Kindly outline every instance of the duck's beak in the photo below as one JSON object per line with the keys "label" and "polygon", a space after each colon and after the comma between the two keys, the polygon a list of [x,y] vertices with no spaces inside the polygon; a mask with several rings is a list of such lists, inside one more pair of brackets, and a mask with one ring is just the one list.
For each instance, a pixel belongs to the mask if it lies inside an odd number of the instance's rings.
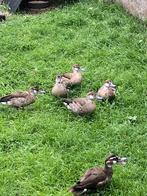
{"label": "duck's beak", "polygon": [[97,95],[96,94],[96,98],[95,96],[96,100],[101,101],[103,100],[103,98]]}
{"label": "duck's beak", "polygon": [[79,68],[81,69],[79,70],[84,72],[85,70],[85,68]]}
{"label": "duck's beak", "polygon": [[123,165],[125,165],[126,164],[128,159],[126,157],[122,157],[121,159],[120,157],[118,162]]}
{"label": "duck's beak", "polygon": [[112,82],[110,86],[113,88],[116,88],[116,84],[115,86]]}
{"label": "duck's beak", "polygon": [[44,90],[39,90],[38,93],[41,94],[46,94],[46,91]]}

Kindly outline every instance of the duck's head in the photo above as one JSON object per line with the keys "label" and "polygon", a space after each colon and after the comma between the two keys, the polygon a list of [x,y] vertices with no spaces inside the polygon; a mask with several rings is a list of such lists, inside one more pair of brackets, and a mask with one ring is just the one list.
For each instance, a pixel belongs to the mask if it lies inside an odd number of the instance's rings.
{"label": "duck's head", "polygon": [[88,99],[93,100],[96,98],[96,93],[93,91],[92,91],[88,93],[87,96]]}
{"label": "duck's head", "polygon": [[111,80],[106,80],[104,85],[107,87],[109,87],[115,89],[116,87],[117,86],[113,84]]}
{"label": "duck's head", "polygon": [[45,94],[47,92],[45,90],[41,89],[37,86],[33,86],[35,87],[31,87],[30,90],[32,94]]}
{"label": "duck's head", "polygon": [[127,158],[125,157],[120,157],[116,155],[112,155],[108,157],[105,161],[105,165],[108,167],[112,167],[114,163],[115,164],[122,164],[122,165],[126,164]]}
{"label": "duck's head", "polygon": [[80,72],[86,70],[83,68],[78,64],[74,64],[73,66],[72,64],[72,68],[74,72]]}
{"label": "duck's head", "polygon": [[56,78],[56,84],[60,84],[62,81],[62,75],[57,75]]}

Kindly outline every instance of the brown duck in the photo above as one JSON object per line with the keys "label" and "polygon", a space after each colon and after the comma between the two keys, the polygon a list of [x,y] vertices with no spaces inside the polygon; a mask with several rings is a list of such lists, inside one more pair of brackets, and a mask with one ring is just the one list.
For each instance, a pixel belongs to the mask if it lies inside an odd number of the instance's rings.
{"label": "brown duck", "polygon": [[35,102],[36,99],[35,94],[40,93],[40,94],[44,94],[46,92],[43,90],[41,90],[37,87],[33,87],[27,91],[20,91],[4,96],[0,98],[0,102],[1,104],[11,106],[17,108],[23,107],[31,104]]}
{"label": "brown duck", "polygon": [[111,101],[115,98],[116,90],[116,85],[113,84],[111,80],[106,80],[103,86],[98,90],[96,95],[96,99],[100,101],[108,99],[106,100]]}
{"label": "brown duck", "polygon": [[81,72],[85,70],[82,68],[81,67],[79,64],[74,64],[72,67],[73,72],[71,73],[66,73],[62,75],[62,80],[65,84],[70,85],[77,85],[81,83],[82,81],[82,76]]}
{"label": "brown duck", "polygon": [[69,191],[75,195],[80,195],[88,193],[92,191],[96,191],[99,188],[101,188],[109,182],[110,182],[113,174],[112,166],[117,163],[121,164],[125,164],[127,160],[127,158],[123,157],[122,158],[115,155],[111,155],[105,160],[105,164],[104,168],[99,167],[95,167],[88,170],[86,172],[82,178],[72,187],[71,187]]}
{"label": "brown duck", "polygon": [[62,80],[62,76],[60,75],[59,74],[56,78],[56,82],[52,89],[52,95],[56,96],[57,97],[67,97],[69,90],[70,89],[67,89],[66,85]]}
{"label": "brown duck", "polygon": [[89,92],[86,97],[82,98],[66,99],[64,99],[64,105],[70,110],[74,113],[80,114],[83,115],[81,114],[86,114],[93,113],[94,112],[96,108],[96,104],[92,101],[95,99],[95,92]]}

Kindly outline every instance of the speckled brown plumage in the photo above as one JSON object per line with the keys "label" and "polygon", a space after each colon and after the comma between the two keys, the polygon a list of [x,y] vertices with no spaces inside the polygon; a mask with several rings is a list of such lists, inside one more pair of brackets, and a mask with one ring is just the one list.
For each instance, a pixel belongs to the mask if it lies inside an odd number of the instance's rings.
{"label": "speckled brown plumage", "polygon": [[62,80],[65,84],[70,85],[77,85],[81,83],[82,81],[82,76],[81,71],[83,70],[80,66],[79,64],[76,64],[72,66],[72,68],[73,72],[71,73],[66,73],[62,75]]}
{"label": "speckled brown plumage", "polygon": [[26,91],[20,91],[12,93],[8,95],[4,96],[0,98],[0,103],[4,105],[7,105],[18,108],[26,106],[31,104],[35,102],[36,99],[35,94],[39,92],[43,92],[45,91],[41,91],[37,88],[31,88],[30,90]]}
{"label": "speckled brown plumage", "polygon": [[95,100],[95,93],[93,92],[91,92],[87,94],[87,97],[83,98],[66,99],[64,99],[64,105],[70,110],[74,113],[79,114],[88,114],[93,113],[96,109],[96,105],[93,101],[94,98]]}
{"label": "speckled brown plumage", "polygon": [[105,167],[103,168],[99,167],[95,167],[88,170],[85,173],[76,184],[72,187],[71,187],[69,191],[75,195],[81,195],[87,193],[91,191],[95,191],[100,188],[104,187],[106,184],[110,182],[113,174],[112,165],[115,163],[119,163],[124,164],[126,160],[126,158],[121,158],[115,155],[110,155],[105,161]]}

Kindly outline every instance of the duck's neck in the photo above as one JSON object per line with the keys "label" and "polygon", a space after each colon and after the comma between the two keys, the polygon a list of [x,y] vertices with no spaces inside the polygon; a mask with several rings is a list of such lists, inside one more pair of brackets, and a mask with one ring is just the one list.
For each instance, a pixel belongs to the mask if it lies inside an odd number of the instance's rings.
{"label": "duck's neck", "polygon": [[108,84],[104,84],[105,89],[106,88],[109,88],[111,86]]}
{"label": "duck's neck", "polygon": [[28,90],[29,94],[33,95],[33,96],[37,94],[38,93],[33,92],[35,91],[29,90],[29,92]]}
{"label": "duck's neck", "polygon": [[112,177],[113,172],[112,165],[105,164],[105,171],[108,176]]}
{"label": "duck's neck", "polygon": [[87,98],[86,96],[87,100],[93,101],[95,99],[93,97],[87,96]]}
{"label": "duck's neck", "polygon": [[79,71],[75,70],[73,70],[73,73],[81,73]]}

